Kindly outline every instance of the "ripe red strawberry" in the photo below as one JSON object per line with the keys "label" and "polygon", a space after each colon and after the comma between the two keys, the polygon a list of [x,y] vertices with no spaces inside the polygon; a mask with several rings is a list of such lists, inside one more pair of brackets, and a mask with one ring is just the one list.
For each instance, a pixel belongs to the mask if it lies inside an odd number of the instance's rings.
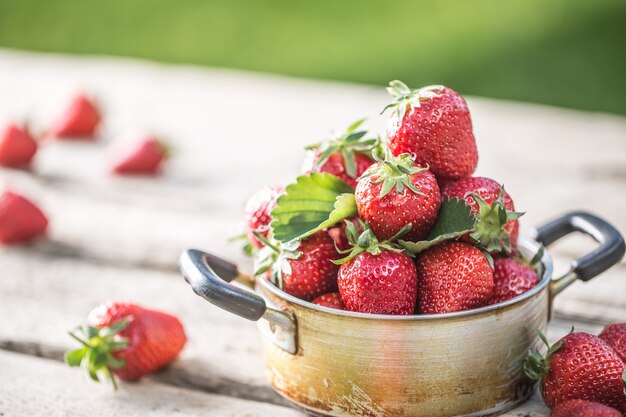
{"label": "ripe red strawberry", "polygon": [[115,387],[114,374],[124,380],[135,380],[156,371],[174,360],[186,344],[186,336],[181,322],[174,316],[169,314],[130,303],[109,301],[95,308],[88,314],[87,325],[81,327],[79,334],[69,333],[84,346],[80,348],[66,353],[65,360],[71,366],[80,366],[87,369],[94,380],[99,380],[99,375],[111,379]]}
{"label": "ripe red strawberry", "polygon": [[554,345],[550,347],[544,336],[538,332],[541,338],[548,348],[546,358],[537,353],[533,353],[529,355],[524,363],[524,372],[532,379],[541,379],[542,395],[547,406],[552,408],[568,400],[577,399],[598,402],[607,406],[616,408],[622,412],[626,412],[626,399],[622,377],[626,367],[615,351],[603,340],[591,334],[579,332],[574,332],[567,335]]}
{"label": "ripe red strawberry", "polygon": [[37,150],[37,144],[26,127],[20,127],[12,123],[6,126],[4,130],[0,135],[0,165],[10,167],[23,167],[29,165]]}
{"label": "ripe red strawberry", "polygon": [[434,85],[413,90],[400,81],[396,80],[389,83],[388,91],[396,100],[384,109],[393,108],[389,132],[389,148],[394,155],[409,153],[419,166],[428,166],[438,178],[449,179],[457,179],[470,176],[474,171],[479,160],[468,107],[462,96],[447,87]]}
{"label": "ripe red strawberry", "polygon": [[364,119],[354,123],[342,134],[328,141],[312,145],[307,147],[308,151],[302,166],[302,173],[307,174],[314,172],[324,172],[332,174],[354,188],[358,179],[374,162],[371,157],[372,151],[378,144],[378,139],[372,138],[365,138],[367,131],[355,131],[364,121]]}
{"label": "ripe red strawberry", "polygon": [[614,324],[607,325],[600,334],[599,337],[607,343],[618,355],[625,364],[626,362],[626,323],[612,323]]}
{"label": "ripe red strawberry", "polygon": [[101,117],[97,106],[88,98],[82,94],[78,94],[72,101],[69,106],[61,116],[56,121],[51,128],[49,132],[53,137],[72,139],[86,139],[94,137],[101,121]]}
{"label": "ripe red strawberry", "polygon": [[341,297],[338,292],[331,292],[333,293],[328,293],[320,296],[314,299],[313,299],[312,303],[322,306],[341,310],[345,310],[345,306]]}
{"label": "ripe red strawberry", "polygon": [[48,224],[48,220],[39,208],[24,197],[11,191],[6,191],[0,195],[0,243],[7,244],[23,242],[45,234]]}
{"label": "ripe red strawberry", "polygon": [[369,168],[358,181],[355,193],[355,199],[360,217],[367,222],[378,239],[384,240],[390,238],[396,234],[407,224],[412,224],[411,228],[403,239],[410,241],[419,241],[425,239],[433,227],[437,219],[441,202],[439,189],[435,177],[428,169],[415,167],[409,156],[405,154],[395,158],[388,154],[384,162],[380,160]]}
{"label": "ripe red strawberry", "polygon": [[350,242],[354,245],[348,256],[335,263],[341,264],[338,276],[338,288],[347,310],[365,313],[400,315],[414,314],[418,281],[415,266],[412,259],[390,241],[407,231],[410,227],[405,227],[398,235],[387,241],[379,242],[367,225],[362,225],[363,232],[359,237],[356,227],[351,223],[347,223],[347,234]]}
{"label": "ripe red strawberry", "polygon": [[163,163],[167,158],[168,154],[167,147],[157,139],[150,137],[139,142],[132,150],[129,154],[123,156],[119,161],[115,163],[112,171],[117,174],[127,174],[154,175],[159,171]]}
{"label": "ripe red strawberry", "polygon": [[336,226],[329,229],[328,232],[333,239],[337,248],[341,251],[345,251],[352,248],[347,236],[347,225],[346,221],[350,222],[356,227],[358,232],[361,234],[362,230],[359,222],[362,221],[356,217],[352,217],[354,218],[346,219],[340,223]]}
{"label": "ripe red strawberry", "polygon": [[497,257],[494,261],[494,281],[495,285],[489,304],[496,304],[516,297],[526,292],[536,286],[539,281],[538,274],[532,266],[522,260],[517,258]]}
{"label": "ripe red strawberry", "polygon": [[271,219],[271,212],[276,205],[277,200],[285,191],[283,187],[275,186],[264,188],[256,192],[247,202],[244,210],[244,214],[246,225],[246,236],[251,244],[258,249],[262,248],[264,244],[254,236],[256,232],[268,240],[269,236]]}
{"label": "ripe red strawberry", "polygon": [[278,246],[277,242],[270,242],[259,234],[254,235],[266,246],[259,252],[255,275],[259,275],[269,271],[271,281],[286,292],[298,298],[309,301],[323,294],[337,290],[337,272],[339,267],[332,262],[339,257],[334,245],[333,240],[326,231],[321,231],[301,241],[295,240]]}
{"label": "ripe red strawberry", "polygon": [[418,309],[420,314],[430,314],[443,313],[467,310],[484,306],[489,300],[492,294],[494,286],[494,278],[492,268],[484,254],[476,247],[468,243],[451,241],[435,246],[420,254],[416,260],[417,272],[420,283],[418,291]]}
{"label": "ripe red strawberry", "polygon": [[596,402],[581,400],[570,400],[556,406],[551,412],[550,417],[622,417],[622,413],[615,409]]}
{"label": "ripe red strawberry", "polygon": [[[514,203],[510,196],[499,183],[489,178],[481,177],[470,177],[446,183],[441,190],[442,197],[463,199],[471,208],[471,212],[478,214],[480,225],[479,231],[482,235],[480,239],[484,240],[483,245],[488,247],[490,241],[497,245],[504,239],[503,246],[508,247],[507,240],[512,248],[517,246],[519,223],[517,219],[521,214],[515,212]],[[501,224],[499,211],[503,207],[508,216],[505,223]],[[485,204],[481,204],[481,199]]]}

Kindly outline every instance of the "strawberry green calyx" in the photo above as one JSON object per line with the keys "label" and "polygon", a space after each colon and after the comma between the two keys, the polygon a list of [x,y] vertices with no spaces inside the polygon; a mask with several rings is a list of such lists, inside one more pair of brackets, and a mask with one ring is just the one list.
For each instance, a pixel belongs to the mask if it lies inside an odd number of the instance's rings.
{"label": "strawberry green calyx", "polygon": [[73,350],[65,353],[65,361],[69,366],[74,367],[79,366],[87,371],[92,379],[99,382],[101,373],[105,378],[110,380],[114,388],[117,389],[117,384],[112,370],[123,368],[125,364],[124,359],[115,358],[113,354],[118,351],[125,349],[129,343],[128,339],[122,337],[118,334],[127,327],[132,320],[132,317],[127,317],[108,327],[98,328],[86,325],[80,326],[77,333],[73,332],[69,332],[70,336],[83,345],[80,349]]}
{"label": "strawberry green calyx", "polygon": [[563,346],[563,342],[560,341],[551,346],[548,342],[546,338],[540,330],[533,327],[533,331],[538,335],[541,340],[548,348],[546,355],[542,356],[539,352],[530,352],[523,363],[523,370],[526,376],[533,380],[537,380],[548,374],[550,370],[549,363],[550,357]]}
{"label": "strawberry green calyx", "polygon": [[365,119],[360,119],[348,127],[346,131],[336,136],[328,141],[307,146],[306,150],[316,150],[320,153],[315,164],[318,169],[325,164],[334,153],[339,153],[343,156],[346,173],[353,178],[357,178],[357,164],[355,158],[355,152],[363,154],[371,158],[373,150],[377,148],[380,138],[365,138],[368,132],[364,130],[356,131],[364,123]]}
{"label": "strawberry green calyx", "polygon": [[409,231],[412,225],[410,224],[405,225],[399,232],[389,239],[379,242],[367,223],[359,220],[360,227],[364,230],[359,236],[357,227],[350,221],[346,220],[346,235],[350,244],[352,245],[352,249],[342,250],[336,247],[337,251],[342,254],[347,254],[347,256],[341,259],[331,261],[336,264],[341,265],[353,259],[361,253],[366,252],[376,256],[380,254],[383,250],[388,250],[399,253],[406,251],[393,242]]}
{"label": "strawberry green calyx", "polygon": [[255,269],[254,274],[257,276],[269,271],[270,275],[270,281],[280,289],[284,289],[283,274],[291,274],[291,267],[288,261],[290,259],[297,259],[303,254],[297,250],[300,245],[300,240],[296,239],[285,243],[281,243],[273,239],[270,241],[258,233],[254,234],[265,246],[258,253],[255,263]]}
{"label": "strawberry green calyx", "polygon": [[411,175],[420,173],[428,170],[428,166],[424,168],[415,166],[413,161],[408,153],[402,154],[396,157],[387,151],[383,159],[378,153],[372,154],[377,163],[371,166],[361,177],[361,179],[376,177],[369,180],[373,184],[377,184],[382,183],[382,185],[379,196],[383,197],[395,188],[398,193],[402,193],[405,187],[409,189],[416,194],[420,195],[424,195],[411,180]]}
{"label": "strawberry green calyx", "polygon": [[381,113],[382,114],[388,109],[392,109],[393,114],[397,113],[399,119],[402,120],[407,109],[412,108],[419,108],[421,105],[421,100],[428,99],[438,96],[443,91],[445,87],[441,85],[433,85],[424,87],[417,89],[410,89],[404,82],[397,80],[392,80],[386,89],[390,95],[394,98],[394,102],[386,106]]}
{"label": "strawberry green calyx", "polygon": [[510,221],[515,221],[525,213],[506,210],[504,204],[504,187],[502,186],[497,200],[490,204],[473,192],[472,196],[478,206],[478,211],[476,214],[476,222],[474,227],[474,231],[469,236],[476,241],[478,245],[490,252],[498,251],[499,252],[503,251],[509,254],[512,252],[512,247],[509,234],[503,227]]}

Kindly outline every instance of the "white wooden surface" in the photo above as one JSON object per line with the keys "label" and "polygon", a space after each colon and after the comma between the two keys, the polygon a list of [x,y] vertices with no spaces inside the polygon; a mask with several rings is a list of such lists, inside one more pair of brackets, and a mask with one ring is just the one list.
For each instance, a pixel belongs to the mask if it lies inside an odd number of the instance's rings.
{"label": "white wooden surface", "polygon": [[[97,97],[105,111],[105,124],[100,142],[84,144],[44,142],[31,172],[0,169],[0,181],[27,194],[40,203],[51,219],[50,237],[27,247],[0,248],[0,349],[18,353],[0,353],[0,415],[83,415],[97,408],[102,414],[145,415],[147,409],[161,414],[200,415],[296,415],[266,384],[256,327],[216,309],[194,296],[176,271],[176,259],[183,249],[194,246],[216,252],[239,263],[247,271],[250,264],[227,239],[238,231],[244,201],[255,189],[268,184],[286,184],[297,175],[303,146],[324,137],[331,129],[341,129],[357,118],[371,116],[368,126],[382,133],[385,120],[377,115],[388,99],[380,87],[300,80],[231,71],[151,64],[126,60],[72,57],[0,51],[0,120],[28,118],[34,128],[42,130],[72,92],[82,88]],[[626,231],[626,118],[538,106],[469,98],[480,152],[479,173],[504,182],[521,210],[527,211],[522,230],[574,208],[595,211]],[[138,384],[126,385],[120,395],[84,382],[76,370],[64,369],[58,362],[63,350],[73,345],[64,331],[81,321],[92,306],[106,299],[129,299],[174,312],[182,318],[189,334],[189,344],[174,365]],[[626,318],[626,264],[622,264],[588,284],[576,284],[557,299],[550,338],[559,338],[574,324],[578,329],[597,332],[604,324]],[[164,175],[156,179],[121,179],[108,176],[107,163],[116,148],[148,131],[163,134],[174,147],[175,155]],[[577,237],[556,244],[553,250],[560,271],[565,271],[570,260],[594,247],[591,240]],[[547,410],[537,397],[507,416],[548,416]],[[63,392],[74,389],[82,401],[70,402]]]}

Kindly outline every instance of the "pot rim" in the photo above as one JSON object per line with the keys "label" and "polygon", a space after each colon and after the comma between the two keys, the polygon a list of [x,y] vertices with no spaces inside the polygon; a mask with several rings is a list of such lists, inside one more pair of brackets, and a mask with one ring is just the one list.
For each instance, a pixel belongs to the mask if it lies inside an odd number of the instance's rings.
{"label": "pot rim", "polygon": [[[461,317],[469,317],[501,309],[521,302],[534,296],[543,290],[549,283],[552,279],[553,269],[553,263],[552,258],[546,250],[545,250],[541,261],[544,267],[543,277],[540,282],[530,290],[516,297],[501,303],[468,310],[449,313],[428,314],[422,315],[415,314],[411,315],[396,315],[374,314],[346,311],[318,305],[311,302],[300,299],[289,294],[280,289],[265,279],[257,279],[256,283],[276,296],[292,304],[295,304],[301,307],[329,314],[363,319],[378,320],[401,321],[423,321],[453,319]],[[518,248],[523,252],[534,255],[542,245],[536,241],[519,237]]]}

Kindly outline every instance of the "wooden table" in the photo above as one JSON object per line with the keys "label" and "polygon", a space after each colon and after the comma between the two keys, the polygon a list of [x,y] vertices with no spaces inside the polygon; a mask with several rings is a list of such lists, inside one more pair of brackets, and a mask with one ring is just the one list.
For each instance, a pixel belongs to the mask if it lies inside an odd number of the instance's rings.
{"label": "wooden table", "polygon": [[[177,271],[176,260],[183,249],[194,246],[219,253],[250,270],[250,263],[235,246],[226,242],[240,228],[242,206],[252,191],[267,184],[286,184],[296,176],[304,145],[315,141],[361,117],[371,116],[368,126],[381,132],[385,121],[377,115],[389,98],[380,87],[311,81],[223,70],[159,65],[127,60],[71,57],[0,51],[0,119],[29,117],[33,127],[42,129],[73,91],[83,88],[98,97],[106,116],[102,139],[95,144],[50,142],[42,146],[32,172],[0,170],[0,180],[39,202],[51,220],[49,238],[29,246],[0,248],[0,416],[99,416],[122,415],[298,416],[302,414],[286,405],[266,384],[256,326],[223,312],[194,296]],[[478,173],[501,180],[513,196],[519,209],[525,210],[523,230],[571,209],[596,211],[626,232],[626,118],[491,100],[469,98],[481,157]],[[132,300],[176,313],[183,320],[190,340],[180,359],[163,371],[136,384],[123,384],[119,393],[90,382],[76,370],[62,365],[62,352],[75,345],[65,331],[82,321],[91,307],[106,299]],[[558,297],[549,337],[560,338],[574,324],[578,330],[598,332],[605,323],[626,319],[626,267],[623,263],[588,284],[576,284]],[[114,179],[106,172],[111,149],[148,130],[166,136],[176,153],[164,175],[156,179]],[[564,272],[572,259],[594,247],[589,239],[574,236],[552,248],[559,271]],[[548,411],[537,396],[507,416],[548,416]]]}

